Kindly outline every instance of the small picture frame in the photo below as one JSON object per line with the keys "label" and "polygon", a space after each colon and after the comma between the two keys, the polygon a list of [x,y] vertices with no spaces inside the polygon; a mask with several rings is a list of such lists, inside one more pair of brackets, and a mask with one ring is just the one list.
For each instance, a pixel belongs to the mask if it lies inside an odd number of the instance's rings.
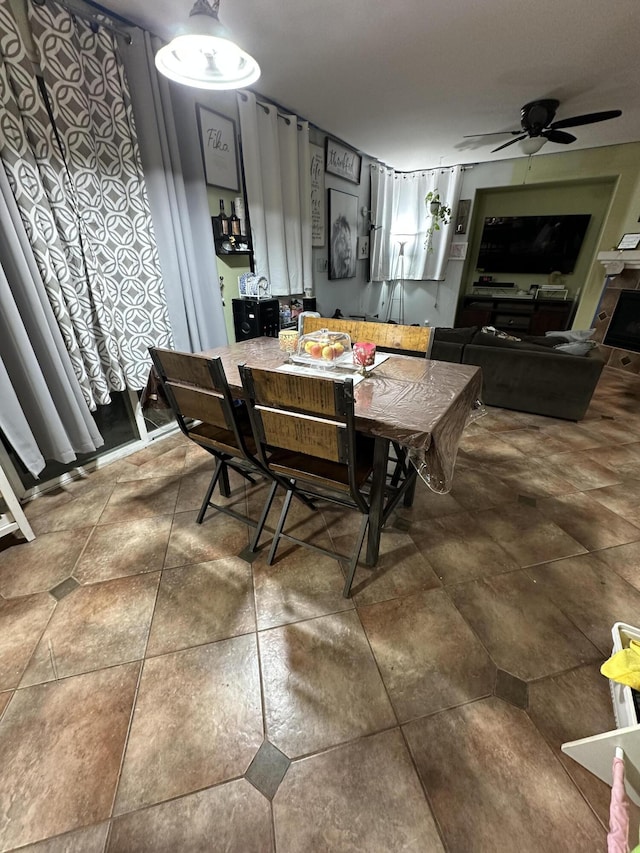
{"label": "small picture frame", "polygon": [[358,260],[369,259],[369,236],[358,236],[357,241],[357,256]]}
{"label": "small picture frame", "polygon": [[336,175],[356,184],[360,184],[361,166],[361,156],[354,150],[328,137],[327,136],[325,146],[325,172]]}
{"label": "small picture frame", "polygon": [[238,192],[239,186],[236,129],[234,121],[200,104],[196,104],[197,117],[206,184],[210,186],[223,188]]}
{"label": "small picture frame", "polygon": [[468,243],[464,242],[452,242],[450,248],[449,259],[456,260],[464,260],[466,259]]}
{"label": "small picture frame", "polygon": [[640,244],[640,233],[629,233],[623,235],[617,247],[618,250],[632,250],[637,249]]}

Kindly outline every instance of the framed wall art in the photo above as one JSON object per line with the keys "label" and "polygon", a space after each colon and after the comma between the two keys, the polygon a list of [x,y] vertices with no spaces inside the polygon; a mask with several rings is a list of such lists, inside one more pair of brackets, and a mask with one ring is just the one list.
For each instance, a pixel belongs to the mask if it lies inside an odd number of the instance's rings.
{"label": "framed wall art", "polygon": [[638,248],[640,244],[640,233],[629,233],[622,236],[617,247],[618,250],[625,250],[629,249],[633,250]]}
{"label": "framed wall art", "polygon": [[328,192],[329,226],[329,279],[334,280],[354,277],[356,273],[356,260],[358,200],[357,196],[331,189]]}
{"label": "framed wall art", "polygon": [[360,184],[361,162],[361,156],[354,150],[349,148],[328,137],[327,136],[325,146],[325,171],[343,178],[356,184]]}
{"label": "framed wall art", "polygon": [[224,188],[234,191],[239,191],[238,160],[235,121],[199,104],[196,104],[197,119],[206,181],[207,185]]}

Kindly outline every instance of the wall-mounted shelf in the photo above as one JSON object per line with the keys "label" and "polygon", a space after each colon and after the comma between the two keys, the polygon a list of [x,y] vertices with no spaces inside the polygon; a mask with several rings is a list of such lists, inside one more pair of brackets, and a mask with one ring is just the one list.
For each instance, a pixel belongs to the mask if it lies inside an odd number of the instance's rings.
{"label": "wall-mounted shelf", "polygon": [[[252,248],[248,237],[244,236],[238,236],[234,237],[226,236],[221,237],[215,237],[216,254],[221,255],[252,255]],[[246,248],[238,248],[242,246]]]}

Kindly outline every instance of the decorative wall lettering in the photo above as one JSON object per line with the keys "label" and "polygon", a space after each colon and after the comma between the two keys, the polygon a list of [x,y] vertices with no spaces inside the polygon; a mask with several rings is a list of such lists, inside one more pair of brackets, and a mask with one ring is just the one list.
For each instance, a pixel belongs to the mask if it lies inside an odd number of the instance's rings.
{"label": "decorative wall lettering", "polygon": [[311,200],[312,247],[324,246],[325,242],[325,189],[324,176],[325,160],[323,147],[310,144]]}
{"label": "decorative wall lettering", "polygon": [[196,108],[206,184],[213,186],[239,191],[236,135],[235,122],[197,103]]}
{"label": "decorative wall lettering", "polygon": [[326,140],[326,159],[325,168],[326,172],[339,176],[356,184],[360,184],[361,161],[361,157],[356,151],[345,146],[327,137]]}

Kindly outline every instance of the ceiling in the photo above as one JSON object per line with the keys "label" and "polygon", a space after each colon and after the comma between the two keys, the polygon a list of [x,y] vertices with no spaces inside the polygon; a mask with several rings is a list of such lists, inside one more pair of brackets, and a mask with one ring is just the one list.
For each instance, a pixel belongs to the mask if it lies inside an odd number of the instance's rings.
{"label": "ceiling", "polygon": [[[547,142],[543,154],[640,140],[640,49],[637,35],[640,18],[637,0],[534,0],[314,0],[221,0],[219,17],[237,42],[260,62],[263,76],[252,88],[365,153],[401,170],[407,170],[524,156],[517,143],[494,155],[489,152],[510,136],[464,139],[467,134],[519,129],[519,107],[531,100],[554,97],[560,101],[556,119],[603,110],[622,109],[621,118],[576,128],[577,141],[568,146]],[[100,5],[168,39],[186,21],[194,0],[102,0]]]}

